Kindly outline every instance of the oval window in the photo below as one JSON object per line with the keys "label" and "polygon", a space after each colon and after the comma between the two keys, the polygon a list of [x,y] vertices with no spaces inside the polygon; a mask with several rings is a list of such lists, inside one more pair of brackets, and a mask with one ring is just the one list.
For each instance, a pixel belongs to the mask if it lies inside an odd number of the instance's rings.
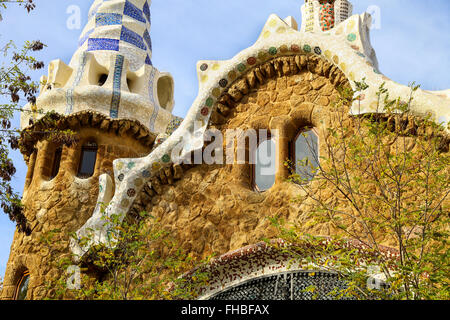
{"label": "oval window", "polygon": [[255,152],[256,152],[254,159],[255,159],[254,170],[254,186],[257,191],[261,192],[265,191],[269,189],[273,186],[275,182],[276,166],[276,145],[274,140],[269,139],[260,143]]}

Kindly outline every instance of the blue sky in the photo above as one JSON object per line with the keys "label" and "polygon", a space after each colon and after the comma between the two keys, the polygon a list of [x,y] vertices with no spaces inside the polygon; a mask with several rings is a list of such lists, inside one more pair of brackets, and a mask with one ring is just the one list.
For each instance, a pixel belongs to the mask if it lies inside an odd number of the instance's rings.
{"label": "blue sky", "polygon": [[[303,0],[153,0],[151,9],[152,15],[153,64],[161,71],[169,71],[175,79],[175,115],[184,117],[197,94],[196,61],[201,60],[222,60],[229,59],[255,42],[268,16],[273,12],[283,18],[291,15],[300,23],[301,17],[300,10]],[[412,81],[421,84],[423,89],[432,90],[450,89],[450,78],[448,74],[450,70],[450,36],[450,1],[446,0],[423,1],[419,0],[353,0],[354,13],[363,13],[371,4],[380,7],[381,28],[372,30],[371,36],[372,44],[377,53],[381,71],[387,76],[400,83],[407,84]],[[26,40],[42,40],[48,47],[37,56],[46,63],[54,59],[60,59],[68,63],[77,46],[78,38],[87,19],[87,13],[93,0],[35,0],[38,8],[28,15],[23,8],[12,7],[2,12],[3,20],[0,24],[0,46],[12,39],[19,45]],[[0,210],[0,277],[4,274],[14,231],[14,225]],[[18,171],[12,183],[18,192],[22,191],[26,173],[26,167],[20,154],[12,153]],[[81,29],[68,30],[66,23],[69,16],[66,11],[70,5],[77,5],[81,10]],[[43,72],[36,72],[31,75],[37,81]],[[14,122],[18,127],[18,116]]]}

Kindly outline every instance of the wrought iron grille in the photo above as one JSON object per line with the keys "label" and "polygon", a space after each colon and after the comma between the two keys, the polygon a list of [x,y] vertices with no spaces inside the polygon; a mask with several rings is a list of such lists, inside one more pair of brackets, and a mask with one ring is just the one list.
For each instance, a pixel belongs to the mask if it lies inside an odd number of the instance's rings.
{"label": "wrought iron grille", "polygon": [[[269,276],[252,279],[214,295],[210,300],[335,300],[336,296],[335,292],[345,289],[347,284],[335,274],[324,272],[318,272],[299,271],[295,272],[287,272]],[[314,287],[314,291],[306,290]]]}

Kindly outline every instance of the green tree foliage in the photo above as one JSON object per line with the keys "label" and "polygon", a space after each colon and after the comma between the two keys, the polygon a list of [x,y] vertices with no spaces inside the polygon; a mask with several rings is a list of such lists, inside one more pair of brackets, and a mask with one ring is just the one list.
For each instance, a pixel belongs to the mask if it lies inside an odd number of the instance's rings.
{"label": "green tree foliage", "polygon": [[[279,228],[281,238],[292,244],[285,248],[304,263],[305,267],[314,268],[318,266],[341,275],[349,284],[347,289],[337,293],[338,297],[347,296],[362,299],[450,299],[448,234],[449,228],[450,159],[448,134],[442,126],[437,124],[428,117],[419,118],[412,115],[410,109],[414,93],[419,88],[412,83],[410,100],[391,99],[383,83],[378,90],[379,110],[385,112],[361,116],[350,116],[348,106],[359,99],[359,93],[368,87],[363,81],[356,82],[357,92],[342,89],[342,98],[333,105],[332,116],[336,125],[327,129],[326,138],[321,142],[327,154],[321,154],[319,167],[314,169],[312,182],[305,174],[294,174],[290,180],[300,186],[303,195],[295,200],[303,205],[308,216],[301,225],[288,225],[274,217],[272,223]],[[325,224],[337,236],[325,237],[315,237],[304,230],[312,230],[317,235]],[[384,289],[379,286],[376,291],[370,283],[384,278]],[[387,244],[395,252],[390,252],[382,244]]]}
{"label": "green tree foliage", "polygon": [[22,6],[29,12],[35,8],[34,0],[0,0],[0,4],[1,8],[6,9],[8,4],[16,4],[20,6]]}
{"label": "green tree foliage", "polygon": [[[48,288],[54,291],[53,299],[100,300],[157,300],[194,299],[198,294],[198,288],[207,281],[207,273],[198,271],[185,278],[181,275],[191,270],[197,265],[197,261],[184,252],[169,232],[165,231],[156,219],[143,211],[138,218],[120,223],[118,217],[105,218],[108,225],[108,243],[92,246],[86,257],[79,265],[81,272],[79,289],[71,289],[67,286],[67,282],[73,275],[68,271],[61,278],[49,284]],[[59,260],[57,268],[61,270],[69,270],[73,263],[71,256]],[[91,241],[90,236],[82,239],[77,239],[81,245]]]}
{"label": "green tree foliage", "polygon": [[[36,106],[36,97],[40,84],[32,80],[28,74],[32,71],[42,69],[44,65],[43,61],[38,61],[33,55],[43,49],[45,45],[39,41],[26,41],[21,48],[17,47],[12,39],[7,43],[0,43],[0,52],[4,54],[0,64],[0,94],[3,98],[0,104],[0,207],[9,218],[16,223],[20,232],[30,233],[30,228],[25,217],[19,194],[12,189],[11,180],[17,170],[10,156],[10,150],[22,149],[20,135],[28,135],[29,131],[20,132],[18,128],[13,128],[11,119],[19,112],[32,112],[43,117],[46,123],[44,131],[40,132],[32,131],[40,134],[48,140],[58,144],[70,145],[76,142],[76,138],[72,130],[59,130],[54,128],[58,118],[53,112],[45,113]],[[35,5],[32,0],[12,1],[0,0],[0,9],[7,10],[7,5],[12,4],[23,6],[29,12],[34,9]],[[26,102],[31,106],[31,110],[24,109]]]}
{"label": "green tree foliage", "polygon": [[[16,222],[19,230],[29,233],[30,231],[25,217],[22,212],[22,206],[20,201],[20,197],[13,189],[10,184],[12,177],[16,171],[15,167],[9,156],[10,149],[14,150],[19,148],[19,138],[17,129],[12,128],[11,121],[16,111],[22,111],[23,105],[27,102],[33,104],[36,102],[36,94],[39,87],[38,83],[32,81],[30,76],[26,75],[32,70],[36,70],[44,68],[44,63],[35,59],[32,54],[43,49],[44,45],[39,41],[28,41],[19,49],[11,39],[9,42],[0,44],[0,51],[3,55],[0,67],[0,95],[5,98],[4,101],[10,102],[0,104],[0,206],[4,212],[8,215],[11,220]],[[35,6],[32,0],[16,1],[0,0],[0,9],[6,10],[8,4],[15,4],[22,5],[29,13]]]}

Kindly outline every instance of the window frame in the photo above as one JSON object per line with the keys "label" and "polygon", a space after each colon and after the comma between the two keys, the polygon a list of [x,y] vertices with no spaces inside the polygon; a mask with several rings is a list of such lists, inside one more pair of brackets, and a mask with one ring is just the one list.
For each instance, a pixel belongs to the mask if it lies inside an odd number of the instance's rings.
{"label": "window frame", "polygon": [[292,162],[294,166],[293,168],[289,168],[290,172],[291,175],[297,173],[297,169],[296,150],[296,143],[300,135],[306,132],[311,131],[316,135],[317,139],[317,161],[320,165],[320,137],[317,128],[313,126],[305,126],[300,129],[294,137],[294,139],[290,140],[289,143],[289,158],[291,162]]}
{"label": "window frame", "polygon": [[[29,270],[27,270],[23,272],[18,282],[17,283],[16,288],[14,294],[14,300],[18,300],[18,296],[22,285],[27,278],[28,278],[27,294],[28,296],[28,291],[29,283],[31,276]],[[26,296],[25,297],[26,299]]]}
{"label": "window frame", "polygon": [[[95,168],[97,163],[98,151],[98,145],[95,141],[91,141],[83,144],[81,148],[78,165],[77,173],[76,177],[83,179],[87,179],[91,177],[95,174]],[[93,167],[92,173],[82,173],[81,171],[83,164],[84,156],[84,152],[86,151],[95,151],[95,159]]]}
{"label": "window frame", "polygon": [[[263,193],[269,190],[275,185],[276,181],[276,172],[274,175],[274,182],[271,187],[265,190],[260,190],[256,182],[256,162],[258,158],[256,153],[255,157],[255,163],[250,165],[252,166],[251,171],[250,169],[251,175],[250,177],[251,181],[251,186],[254,192]],[[253,152],[257,153],[257,151],[262,143],[268,141],[273,141],[273,142],[275,146],[275,157],[278,157],[278,150],[279,146],[277,146],[276,142],[277,141],[273,139],[272,135],[268,129],[267,134],[267,138],[263,140],[261,140],[259,134],[258,137],[258,143],[255,150],[253,150]],[[278,170],[277,166],[275,170]],[[252,150],[248,151],[252,152]],[[249,159],[251,158],[249,155]],[[276,167],[276,162],[275,165]]]}

